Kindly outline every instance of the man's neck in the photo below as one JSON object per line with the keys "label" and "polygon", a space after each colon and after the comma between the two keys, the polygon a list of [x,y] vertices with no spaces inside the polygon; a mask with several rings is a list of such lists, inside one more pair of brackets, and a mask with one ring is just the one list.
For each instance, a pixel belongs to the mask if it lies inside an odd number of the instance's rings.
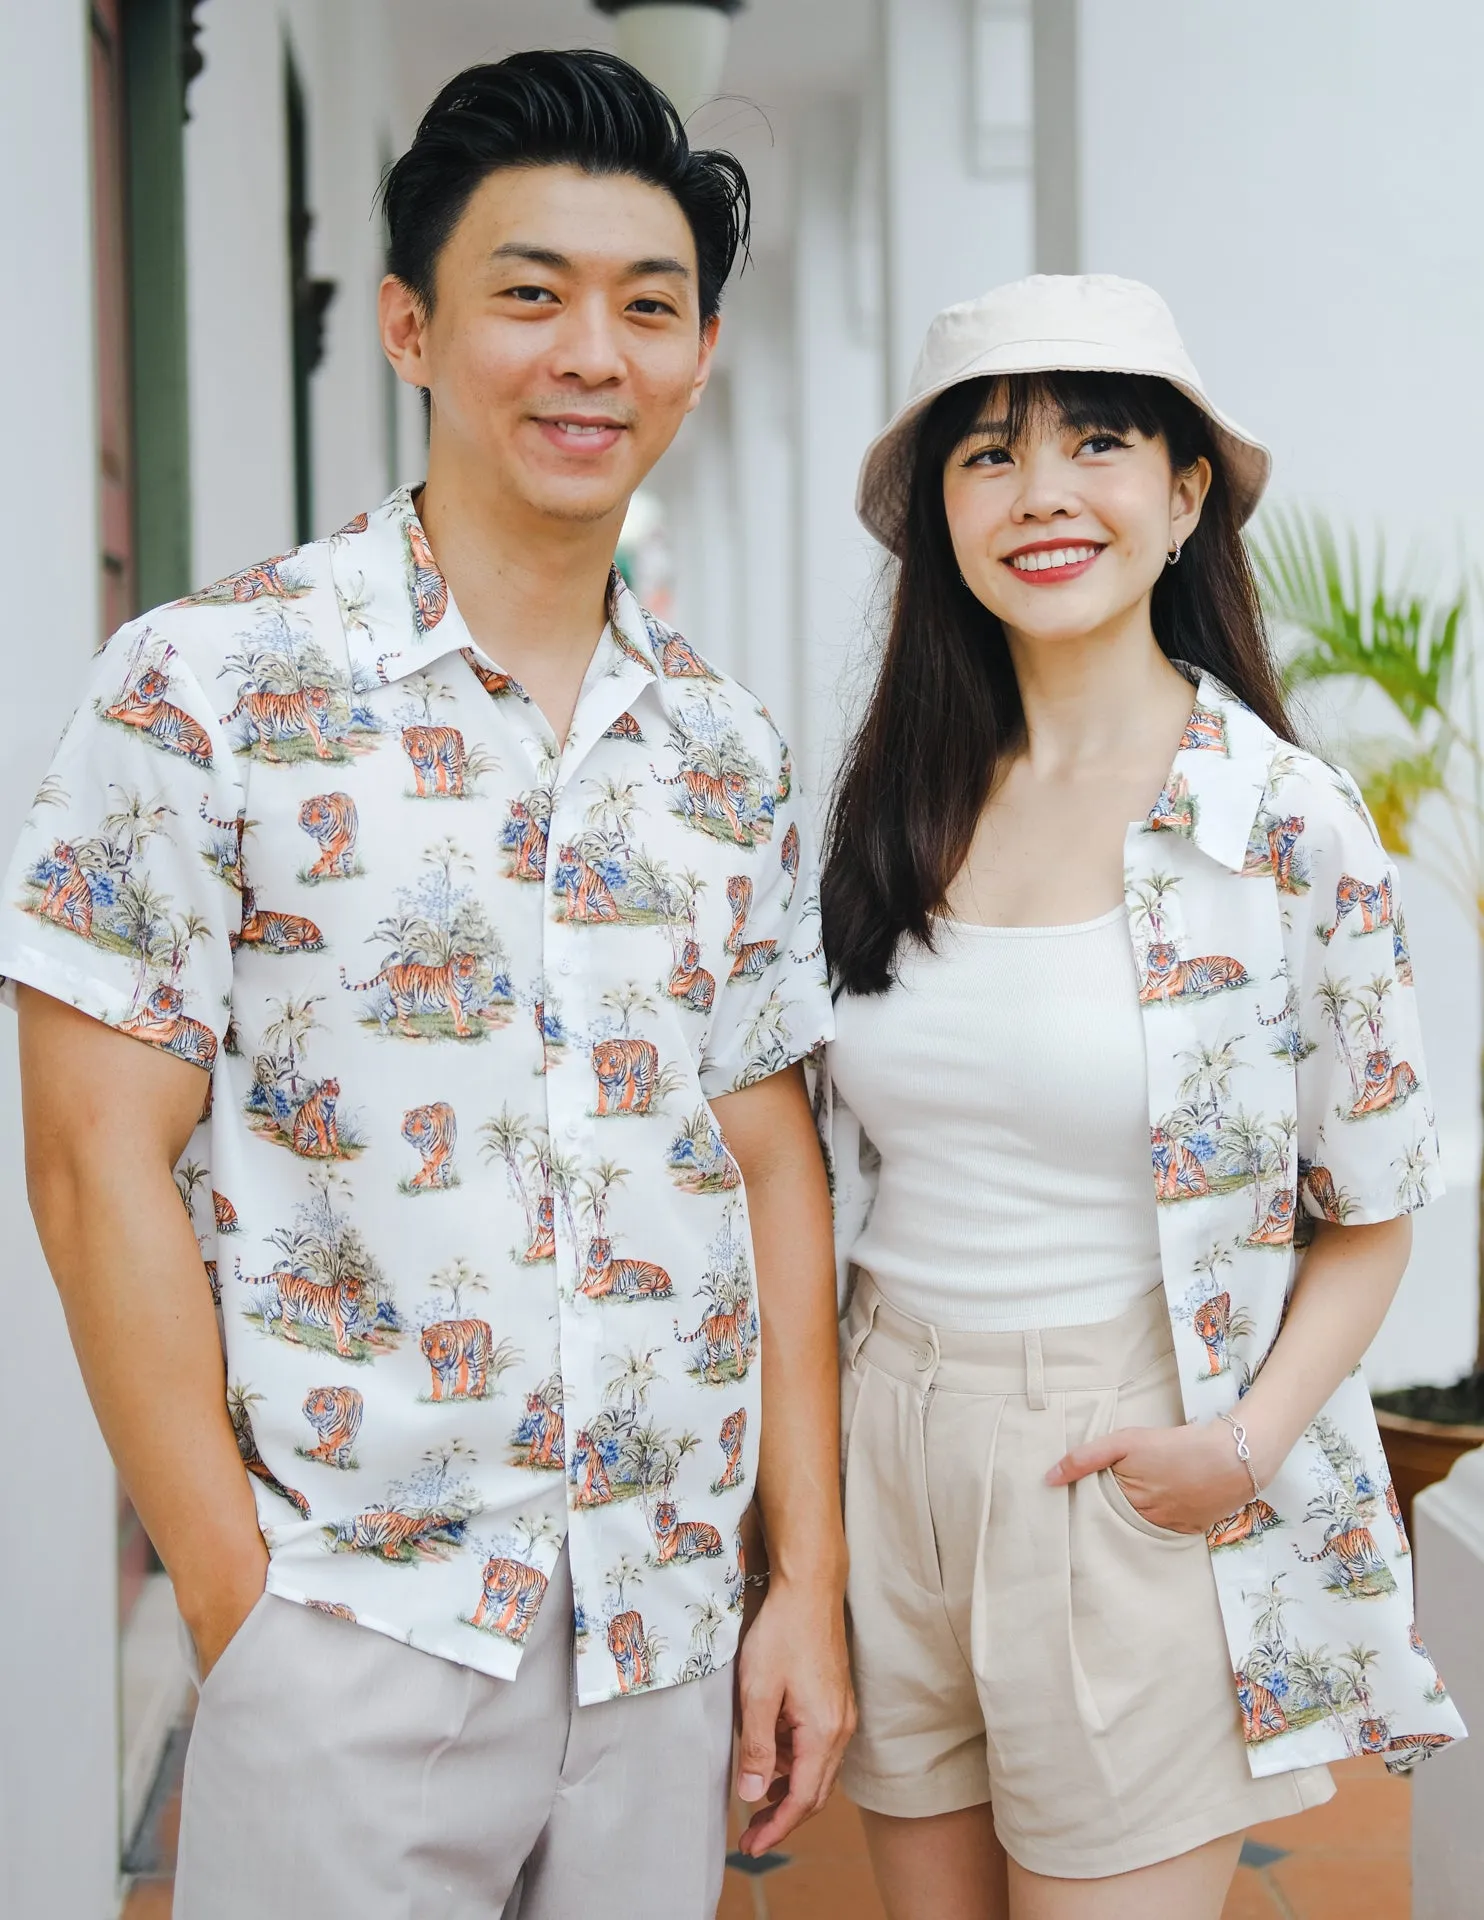
{"label": "man's neck", "polygon": [[429,455],[428,474],[417,508],[435,558],[474,641],[502,670],[512,674],[546,715],[559,741],[564,740],[584,675],[607,619],[608,580],[624,510],[596,521],[561,520],[538,511],[434,443]]}

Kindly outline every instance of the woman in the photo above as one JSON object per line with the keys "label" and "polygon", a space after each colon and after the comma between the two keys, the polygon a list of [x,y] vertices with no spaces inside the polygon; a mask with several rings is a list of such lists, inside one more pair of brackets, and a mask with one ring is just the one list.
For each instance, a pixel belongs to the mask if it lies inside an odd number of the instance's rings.
{"label": "woman", "polygon": [[859,506],[866,525],[901,561],[886,657],[835,797],[823,898],[839,1025],[821,1095],[852,1291],[842,1333],[849,1593],[861,1725],[841,1777],[861,1809],[891,1920],[1218,1917],[1246,1828],[1329,1798],[1328,1760],[1365,1750],[1404,1767],[1463,1731],[1412,1625],[1408,1547],[1357,1362],[1382,1321],[1409,1255],[1411,1211],[1437,1191],[1436,1156],[1395,874],[1352,782],[1294,744],[1239,532],[1270,470],[1268,453],[1211,405],[1158,296],[1133,282],[1094,276],[1033,278],[938,316],[908,404],[866,455]]}

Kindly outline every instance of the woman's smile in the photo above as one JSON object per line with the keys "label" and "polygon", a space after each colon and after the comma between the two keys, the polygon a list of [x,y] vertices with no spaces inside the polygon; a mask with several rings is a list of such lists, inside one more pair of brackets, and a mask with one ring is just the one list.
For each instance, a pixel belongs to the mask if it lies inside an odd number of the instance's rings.
{"label": "woman's smile", "polygon": [[1089,542],[1044,541],[1024,545],[1005,557],[1003,563],[1028,584],[1043,586],[1061,584],[1082,577],[1092,566],[1103,550],[1103,545]]}

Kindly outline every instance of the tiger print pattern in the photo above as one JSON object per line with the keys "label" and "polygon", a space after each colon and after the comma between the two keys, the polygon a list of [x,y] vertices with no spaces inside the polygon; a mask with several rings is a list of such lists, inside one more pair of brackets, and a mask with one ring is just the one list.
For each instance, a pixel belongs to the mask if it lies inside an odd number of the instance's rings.
{"label": "tiger print pattern", "polygon": [[706,1522],[680,1521],[674,1502],[664,1500],[654,1507],[653,1528],[659,1561],[661,1565],[703,1557],[719,1557],[723,1551],[722,1538],[717,1529]]}
{"label": "tiger print pattern", "polygon": [[1166,942],[1155,942],[1148,947],[1145,957],[1144,979],[1139,998],[1145,1003],[1205,998],[1216,993],[1242,988],[1250,984],[1250,977],[1239,961],[1227,956],[1214,955],[1181,961],[1174,946]]}
{"label": "tiger print pattern", "polygon": [[297,817],[299,826],[321,849],[307,873],[311,879],[349,878],[354,869],[359,823],[358,809],[352,795],[337,791],[308,797],[300,806]]}
{"label": "tiger print pattern", "polygon": [[[100,652],[78,714],[39,793],[0,922],[0,973],[35,985],[198,1068],[203,1118],[177,1168],[231,1381],[249,1380],[254,1442],[241,1464],[273,1561],[273,1588],[499,1678],[510,1678],[567,1532],[581,1580],[573,1655],[583,1703],[722,1669],[736,1650],[734,1531],[753,1493],[760,1384],[755,1276],[741,1175],[703,1123],[707,1101],[792,1067],[826,1033],[830,1005],[819,962],[816,872],[785,746],[755,701],[659,622],[651,629],[620,579],[566,738],[469,636],[406,494],[303,551],[265,562],[133,623]],[[679,1510],[661,1568],[653,1514],[667,1500]],[[643,1603],[635,1639],[608,1630]]]}
{"label": "tiger print pattern", "polygon": [[317,1436],[315,1444],[305,1451],[305,1457],[342,1470],[355,1468],[354,1443],[360,1431],[364,1409],[364,1397],[356,1389],[344,1386],[322,1386],[310,1389],[303,1402],[303,1415]]}

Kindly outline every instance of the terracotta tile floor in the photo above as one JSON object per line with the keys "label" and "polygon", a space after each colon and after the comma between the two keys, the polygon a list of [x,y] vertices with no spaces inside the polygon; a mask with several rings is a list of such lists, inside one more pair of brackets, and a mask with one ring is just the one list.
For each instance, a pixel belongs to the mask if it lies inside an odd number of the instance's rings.
{"label": "terracotta tile floor", "polygon": [[[1407,1783],[1389,1777],[1378,1759],[1346,1762],[1335,1769],[1339,1792],[1327,1806],[1252,1831],[1248,1851],[1253,1863],[1240,1867],[1223,1920],[1406,1920],[1410,1909],[1410,1801]],[[786,1863],[760,1876],[729,1869],[717,1920],[884,1920],[868,1870],[857,1815],[838,1793],[823,1814],[786,1843]],[[179,1810],[178,1789],[164,1794],[155,1824],[155,1872],[135,1880],[121,1920],[169,1920],[171,1881]]]}

